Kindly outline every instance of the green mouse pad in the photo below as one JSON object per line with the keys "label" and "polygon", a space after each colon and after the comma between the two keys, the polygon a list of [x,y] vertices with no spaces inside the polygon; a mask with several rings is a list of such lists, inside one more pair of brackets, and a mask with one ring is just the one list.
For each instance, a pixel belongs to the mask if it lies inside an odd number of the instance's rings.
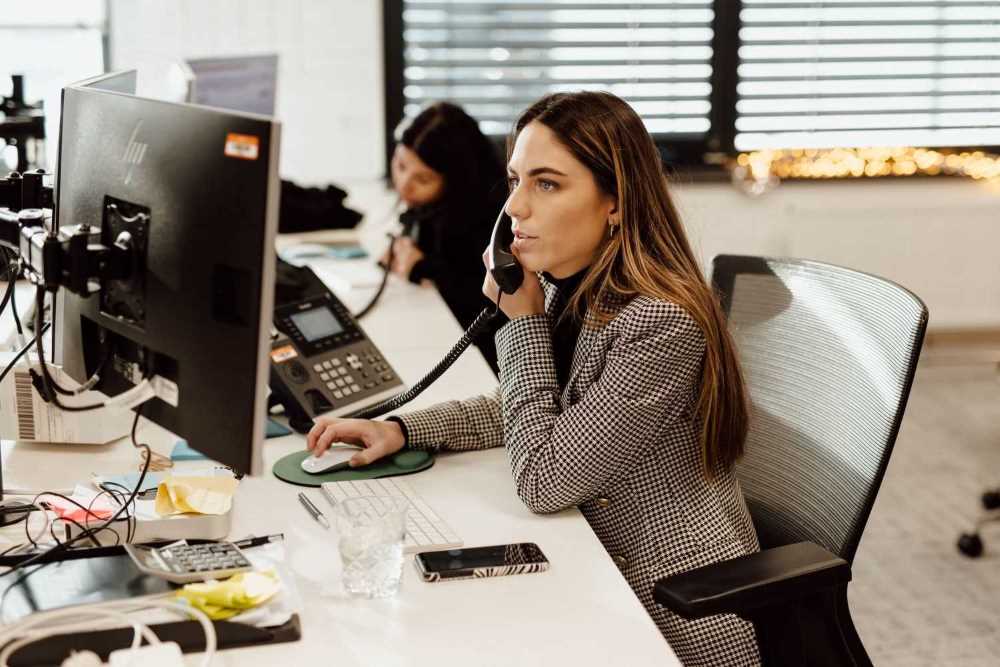
{"label": "green mouse pad", "polygon": [[376,478],[412,474],[433,466],[434,457],[430,452],[415,450],[403,450],[390,457],[385,458],[363,467],[335,471],[323,474],[310,474],[301,469],[301,463],[312,453],[308,450],[303,450],[285,456],[275,463],[272,470],[275,476],[283,481],[302,486],[318,487],[325,482],[333,482]]}

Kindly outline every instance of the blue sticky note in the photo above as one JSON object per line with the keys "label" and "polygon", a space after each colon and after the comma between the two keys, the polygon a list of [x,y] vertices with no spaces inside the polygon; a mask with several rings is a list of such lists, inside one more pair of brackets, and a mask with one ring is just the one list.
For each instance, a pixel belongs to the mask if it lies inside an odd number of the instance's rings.
{"label": "blue sticky note", "polygon": [[[179,439],[176,443],[171,453],[170,458],[174,461],[197,460],[203,460],[208,458],[200,452],[190,447],[185,439]],[[271,419],[267,418],[265,438],[281,437],[290,434],[294,431]]]}
{"label": "blue sticky note", "polygon": [[338,259],[350,259],[363,258],[368,256],[368,253],[360,246],[335,246],[329,249],[329,255]]}
{"label": "blue sticky note", "polygon": [[176,443],[171,453],[170,458],[174,461],[201,460],[208,459],[205,455],[195,450],[189,446],[186,440],[180,439]]}
{"label": "blue sticky note", "polygon": [[[122,491],[123,488],[129,491],[135,488],[138,482],[139,473],[128,473],[120,475],[101,475],[99,478],[102,484],[110,484],[111,488],[117,491]],[[153,472],[148,472],[143,480],[143,485],[138,489],[138,493],[157,488],[158,484],[165,478],[165,474],[161,472]]]}
{"label": "blue sticky note", "polygon": [[269,418],[266,423],[266,431],[265,438],[280,437],[291,434],[292,430]]}

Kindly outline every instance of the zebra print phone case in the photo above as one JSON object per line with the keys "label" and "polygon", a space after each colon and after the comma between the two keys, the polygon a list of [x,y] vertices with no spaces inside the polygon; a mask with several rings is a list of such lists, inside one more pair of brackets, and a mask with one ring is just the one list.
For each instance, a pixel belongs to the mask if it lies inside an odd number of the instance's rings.
{"label": "zebra print phone case", "polygon": [[512,544],[466,549],[455,549],[444,551],[418,553],[414,560],[415,566],[422,579],[427,582],[495,577],[547,571],[549,565],[548,561],[537,545],[531,543]]}

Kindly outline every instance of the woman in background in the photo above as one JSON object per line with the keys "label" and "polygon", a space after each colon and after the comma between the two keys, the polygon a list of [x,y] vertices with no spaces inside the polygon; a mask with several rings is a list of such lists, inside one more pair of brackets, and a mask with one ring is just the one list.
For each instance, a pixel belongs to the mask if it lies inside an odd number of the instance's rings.
{"label": "woman in background", "polygon": [[[391,165],[392,184],[407,208],[400,218],[405,234],[393,242],[391,270],[415,283],[432,282],[458,321],[466,329],[479,313],[490,304],[481,291],[484,270],[480,257],[489,242],[493,224],[507,194],[504,167],[495,148],[479,129],[476,121],[458,106],[440,101],[428,107],[407,124],[401,126]],[[491,336],[485,335],[475,342],[495,374],[498,369],[495,343]]]}

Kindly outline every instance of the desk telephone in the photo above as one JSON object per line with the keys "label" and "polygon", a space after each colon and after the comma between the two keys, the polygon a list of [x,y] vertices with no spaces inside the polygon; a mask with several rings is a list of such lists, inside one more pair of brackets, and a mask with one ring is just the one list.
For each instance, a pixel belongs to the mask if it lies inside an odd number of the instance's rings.
{"label": "desk telephone", "polygon": [[[274,316],[274,326],[277,331],[271,343],[271,385],[273,402],[283,404],[292,427],[301,432],[307,432],[312,424],[312,418],[322,414],[371,418],[384,414],[410,401],[437,379],[492,322],[494,313],[485,308],[443,360],[413,387],[402,393],[396,393],[404,386],[399,376],[363,331],[357,321],[337,298],[316,281],[321,287],[313,290],[310,298],[277,306]],[[513,235],[511,219],[502,208],[495,224],[488,253],[489,269],[503,293],[513,294],[523,283],[523,269],[510,250]]]}
{"label": "desk telephone", "polygon": [[327,291],[313,298],[279,306],[274,312],[274,326],[279,334],[271,342],[271,385],[273,397],[284,406],[291,426],[301,431],[310,428],[312,418],[321,414],[336,416],[350,415],[361,408],[394,395],[404,386],[395,371],[365,334],[355,319],[337,297]]}

